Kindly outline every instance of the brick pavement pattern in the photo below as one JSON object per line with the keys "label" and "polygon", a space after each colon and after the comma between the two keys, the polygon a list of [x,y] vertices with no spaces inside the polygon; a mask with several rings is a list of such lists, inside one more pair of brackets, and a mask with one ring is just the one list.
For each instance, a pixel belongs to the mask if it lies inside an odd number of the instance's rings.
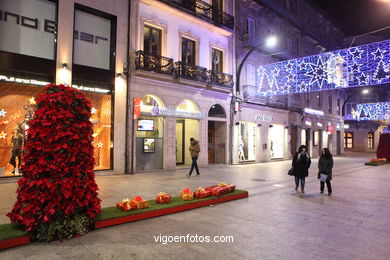
{"label": "brick pavement pattern", "polygon": [[[335,158],[332,196],[320,195],[317,177],[317,159],[313,160],[309,177],[306,182],[305,194],[295,193],[293,178],[287,175],[291,162],[287,161],[235,166],[214,166],[201,170],[201,177],[185,178],[186,170],[146,173],[132,175],[98,176],[97,181],[104,207],[111,206],[122,198],[137,195],[150,199],[161,191],[177,194],[181,189],[188,186],[192,189],[223,181],[237,184],[238,187],[249,191],[249,198],[217,205],[98,230],[79,238],[61,242],[37,243],[0,252],[0,259],[178,259],[390,259],[390,227],[389,223],[390,209],[390,164],[377,167],[363,166],[373,154],[356,154],[352,156]],[[165,235],[234,235],[234,243],[169,243],[165,245],[154,242],[154,236]],[[16,185],[14,180],[1,180],[0,189],[0,223],[8,223],[8,219],[4,217],[14,202]]]}

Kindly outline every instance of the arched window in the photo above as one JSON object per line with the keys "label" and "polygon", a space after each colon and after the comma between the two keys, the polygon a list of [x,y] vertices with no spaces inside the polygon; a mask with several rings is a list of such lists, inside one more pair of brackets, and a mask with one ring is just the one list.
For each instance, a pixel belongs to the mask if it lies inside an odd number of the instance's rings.
{"label": "arched window", "polygon": [[217,104],[216,104],[212,106],[209,111],[208,115],[209,117],[213,117],[226,118],[226,114],[224,109],[221,105]]}
{"label": "arched window", "polygon": [[374,149],[374,134],[373,132],[369,132],[368,135],[368,149]]}

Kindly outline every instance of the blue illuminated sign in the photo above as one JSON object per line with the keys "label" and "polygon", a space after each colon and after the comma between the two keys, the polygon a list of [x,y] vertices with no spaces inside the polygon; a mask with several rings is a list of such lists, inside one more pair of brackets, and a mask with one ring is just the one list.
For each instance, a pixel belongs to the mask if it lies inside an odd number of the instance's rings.
{"label": "blue illuminated sign", "polygon": [[390,118],[390,102],[380,102],[376,103],[369,103],[357,104],[351,108],[351,113],[345,116],[345,120],[355,120],[359,121],[366,120],[389,120]]}
{"label": "blue illuminated sign", "polygon": [[265,96],[291,94],[327,90],[342,88],[384,84],[390,82],[390,50],[389,46],[390,40],[379,42],[321,54],[260,66],[257,69],[257,95]]}

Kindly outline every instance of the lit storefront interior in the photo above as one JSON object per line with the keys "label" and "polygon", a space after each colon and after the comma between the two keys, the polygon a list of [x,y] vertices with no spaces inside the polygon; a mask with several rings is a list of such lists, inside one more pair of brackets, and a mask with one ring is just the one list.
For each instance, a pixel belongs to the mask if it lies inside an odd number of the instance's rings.
{"label": "lit storefront interior", "polygon": [[274,125],[270,125],[269,131],[270,141],[270,145],[271,159],[282,159],[284,156],[284,139],[285,128],[283,125],[279,124],[272,124]]}
{"label": "lit storefront interior", "polygon": [[239,149],[238,154],[239,158],[239,162],[242,162],[255,161],[256,157],[256,131],[257,127],[256,123],[250,122],[240,122],[239,124],[238,133],[239,137],[238,141],[239,143],[238,147]]}

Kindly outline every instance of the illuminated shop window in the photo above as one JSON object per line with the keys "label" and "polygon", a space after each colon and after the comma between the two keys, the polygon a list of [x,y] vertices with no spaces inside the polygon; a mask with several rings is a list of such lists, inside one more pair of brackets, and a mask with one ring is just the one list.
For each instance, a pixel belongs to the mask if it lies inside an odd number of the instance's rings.
{"label": "illuminated shop window", "polygon": [[344,132],[344,148],[347,149],[352,149],[353,147],[353,133],[351,132]]}
{"label": "illuminated shop window", "polygon": [[374,134],[373,132],[369,132],[368,135],[368,149],[374,149]]}

